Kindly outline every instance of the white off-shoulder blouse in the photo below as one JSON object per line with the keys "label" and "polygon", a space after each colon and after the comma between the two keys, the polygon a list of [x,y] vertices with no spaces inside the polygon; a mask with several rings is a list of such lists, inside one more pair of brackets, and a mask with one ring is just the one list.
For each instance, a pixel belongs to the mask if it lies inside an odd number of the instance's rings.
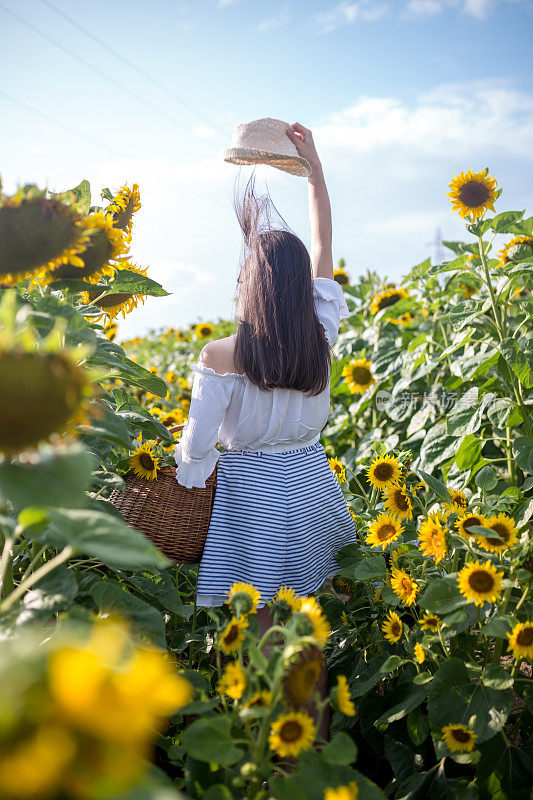
{"label": "white off-shoulder blouse", "polygon": [[[218,373],[209,367],[196,363],[191,366],[194,375],[188,419],[175,450],[176,480],[186,488],[205,487],[206,478],[212,474],[221,452],[214,447],[218,442],[227,450],[260,450],[270,452],[282,452],[297,447],[311,445],[318,441],[329,416],[330,406],[330,384],[318,395],[308,398],[302,390],[282,388],[263,390],[251,382],[246,374],[228,372]],[[313,279],[313,294],[316,313],[325,330],[327,341],[332,346],[337,338],[341,319],[351,316],[341,286],[333,279],[318,277]]]}

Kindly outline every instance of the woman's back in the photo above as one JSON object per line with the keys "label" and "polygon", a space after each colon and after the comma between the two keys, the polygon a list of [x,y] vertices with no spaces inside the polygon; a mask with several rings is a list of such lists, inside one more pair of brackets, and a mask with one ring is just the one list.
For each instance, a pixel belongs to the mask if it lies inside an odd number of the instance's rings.
{"label": "woman's back", "polygon": [[[184,487],[205,486],[205,480],[212,472],[220,454],[215,448],[218,441],[227,450],[281,452],[316,443],[329,416],[330,404],[330,390],[329,383],[323,391],[313,397],[300,390],[285,388],[263,389],[250,381],[247,375],[231,371],[219,372],[205,363],[206,359],[201,358],[192,367],[194,377],[189,417],[180,442],[176,447],[177,479]],[[313,279],[313,297],[316,314],[324,329],[328,344],[332,347],[337,337],[341,319],[350,315],[340,284],[331,279],[318,277]],[[218,365],[231,365],[231,339],[217,342],[217,358],[209,362]]]}

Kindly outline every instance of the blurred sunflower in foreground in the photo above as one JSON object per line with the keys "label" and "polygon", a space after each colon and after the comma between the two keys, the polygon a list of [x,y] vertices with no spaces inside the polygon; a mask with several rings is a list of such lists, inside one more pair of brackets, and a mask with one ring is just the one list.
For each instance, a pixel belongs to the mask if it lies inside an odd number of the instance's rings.
{"label": "blurred sunflower in foreground", "polygon": [[193,696],[193,687],[178,671],[167,653],[154,647],[138,644],[131,638],[125,623],[119,620],[98,618],[87,634],[57,632],[43,644],[37,631],[0,644],[0,704],[3,710],[0,737],[0,796],[5,800],[39,800],[52,797],[68,797],[74,800],[96,800],[129,790],[143,776],[152,753],[154,733],[163,728],[171,714],[189,704]]}

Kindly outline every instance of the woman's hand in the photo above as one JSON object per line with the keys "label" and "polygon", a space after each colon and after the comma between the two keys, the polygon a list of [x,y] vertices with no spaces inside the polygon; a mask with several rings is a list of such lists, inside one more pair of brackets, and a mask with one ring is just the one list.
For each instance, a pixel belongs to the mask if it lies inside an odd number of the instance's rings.
{"label": "woman's hand", "polygon": [[298,154],[309,162],[313,169],[320,166],[320,160],[318,156],[311,131],[298,123],[291,124],[287,131],[287,135],[296,147]]}

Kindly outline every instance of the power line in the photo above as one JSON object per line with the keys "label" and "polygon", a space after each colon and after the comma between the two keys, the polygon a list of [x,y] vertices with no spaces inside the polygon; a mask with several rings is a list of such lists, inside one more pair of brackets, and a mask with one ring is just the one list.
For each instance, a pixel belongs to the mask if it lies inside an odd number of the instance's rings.
{"label": "power line", "polygon": [[204,113],[177,95],[170,89],[149,73],[125,56],[119,51],[104,41],[56,6],[49,0],[41,0],[42,3],[55,13],[60,16],[120,61],[138,74],[143,77],[186,109],[226,136],[227,131],[220,126]]}
{"label": "power line", "polygon": [[92,144],[107,150],[114,155],[120,157],[122,154],[105,144],[91,137],[87,134],[74,128],[66,123],[56,119],[48,114],[0,90],[0,96],[34,114],[59,127],[84,139]]}
{"label": "power line", "polygon": [[0,2],[0,8],[19,22],[43,38],[74,59],[77,63],[81,63],[91,70],[116,86],[134,98],[139,102],[161,115],[178,127],[190,133],[189,128],[168,114],[162,109],[155,104],[147,100],[116,79],[104,70],[101,69],[66,46],[14,11],[10,9]]}

